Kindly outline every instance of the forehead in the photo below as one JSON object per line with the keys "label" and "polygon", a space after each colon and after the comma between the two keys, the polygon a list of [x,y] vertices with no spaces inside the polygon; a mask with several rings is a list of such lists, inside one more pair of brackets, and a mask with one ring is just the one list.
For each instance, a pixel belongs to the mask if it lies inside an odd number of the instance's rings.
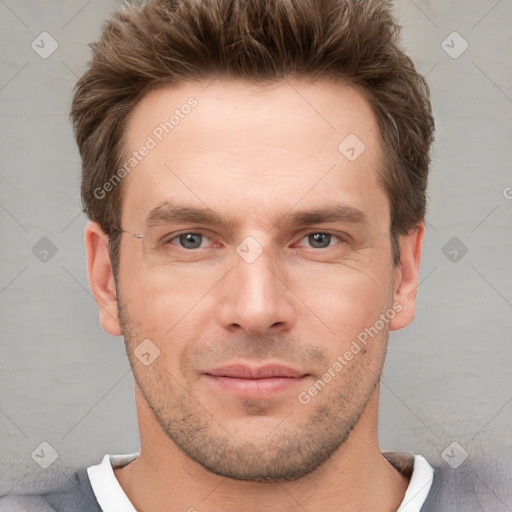
{"label": "forehead", "polygon": [[378,179],[382,170],[382,150],[375,116],[368,102],[360,92],[351,86],[329,82],[284,81],[268,85],[226,80],[217,80],[212,82],[188,83],[152,91],[139,102],[128,120],[125,135],[125,158],[133,163],[124,182],[123,216],[139,217],[165,201],[177,200],[181,203],[210,208],[218,212],[233,210],[249,217],[271,215],[300,202],[304,206],[317,206],[321,203],[344,203],[363,210],[387,209],[386,198]]}

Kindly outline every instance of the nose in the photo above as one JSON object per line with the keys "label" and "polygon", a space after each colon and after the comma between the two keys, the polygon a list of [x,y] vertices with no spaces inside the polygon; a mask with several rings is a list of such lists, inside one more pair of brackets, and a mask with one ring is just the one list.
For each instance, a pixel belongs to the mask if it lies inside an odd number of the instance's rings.
{"label": "nose", "polygon": [[218,320],[223,328],[233,331],[237,329],[242,329],[251,334],[262,334],[270,332],[279,333],[291,329],[295,321],[297,305],[294,300],[294,295],[289,285],[284,265],[280,264],[270,250],[265,249],[254,261],[250,262],[235,253],[233,267],[222,281],[220,307],[216,309],[218,313]]}

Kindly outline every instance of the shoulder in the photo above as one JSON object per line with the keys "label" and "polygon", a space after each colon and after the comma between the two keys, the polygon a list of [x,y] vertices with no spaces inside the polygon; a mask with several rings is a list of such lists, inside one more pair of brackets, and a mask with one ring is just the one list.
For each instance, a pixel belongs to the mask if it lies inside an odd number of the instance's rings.
{"label": "shoulder", "polygon": [[54,512],[56,510],[50,506],[42,496],[32,495],[6,495],[1,497],[0,498],[0,512]]}
{"label": "shoulder", "polygon": [[67,512],[71,510],[78,512],[101,512],[101,509],[96,499],[89,480],[86,469],[83,468],[76,471],[68,478],[58,483],[47,484],[44,489],[36,494],[10,494],[0,498],[0,512]]}
{"label": "shoulder", "polygon": [[445,462],[434,466],[434,475],[431,488],[420,512],[460,512],[498,512],[511,510],[512,504],[512,450],[508,447],[502,447],[499,453],[475,454],[472,458],[471,453],[460,466],[454,467]]}

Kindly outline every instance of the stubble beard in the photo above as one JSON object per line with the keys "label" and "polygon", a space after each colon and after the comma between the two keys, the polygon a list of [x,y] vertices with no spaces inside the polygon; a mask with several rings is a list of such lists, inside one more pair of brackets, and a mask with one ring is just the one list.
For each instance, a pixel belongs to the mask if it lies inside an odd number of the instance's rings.
{"label": "stubble beard", "polygon": [[[249,441],[246,434],[243,439],[230,432],[224,417],[217,417],[209,412],[210,407],[175,377],[161,364],[165,358],[160,357],[149,367],[142,366],[134,354],[134,349],[144,337],[136,334],[128,311],[123,306],[118,292],[118,310],[128,356],[137,386],[165,435],[188,457],[212,473],[238,480],[260,482],[283,482],[296,480],[313,472],[329,459],[349,438],[352,431],[359,421],[375,389],[379,383],[387,344],[387,331],[381,340],[371,342],[384,344],[373,363],[364,362],[348,365],[330,386],[337,386],[337,393],[330,389],[324,390],[305,405],[300,404],[295,396],[291,399],[289,411],[283,414],[283,421],[263,439]],[[310,407],[311,412],[305,421],[293,422],[293,411],[304,407]],[[248,401],[246,405],[254,410],[258,408],[257,401]],[[360,357],[368,357],[369,353],[364,352]]]}

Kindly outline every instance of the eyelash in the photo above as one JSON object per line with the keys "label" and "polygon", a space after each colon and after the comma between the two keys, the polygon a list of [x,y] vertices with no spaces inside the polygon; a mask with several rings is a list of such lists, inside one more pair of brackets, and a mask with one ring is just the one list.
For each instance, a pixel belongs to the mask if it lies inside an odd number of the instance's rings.
{"label": "eyelash", "polygon": [[[348,243],[348,234],[345,238],[338,234],[328,231],[310,231],[303,236],[299,241],[303,240],[311,235],[316,234],[329,235],[338,239],[342,243]],[[199,231],[185,231],[179,233],[164,241],[164,245],[176,245],[171,243],[175,240],[179,239],[181,236],[189,234],[200,235],[208,239],[211,239],[207,235]],[[324,250],[322,251],[335,247],[332,245],[324,248],[319,248],[309,247],[309,249],[316,251]],[[203,248],[188,249],[184,247],[178,246],[181,249],[188,252],[192,252],[197,251],[201,249],[207,249]]]}

